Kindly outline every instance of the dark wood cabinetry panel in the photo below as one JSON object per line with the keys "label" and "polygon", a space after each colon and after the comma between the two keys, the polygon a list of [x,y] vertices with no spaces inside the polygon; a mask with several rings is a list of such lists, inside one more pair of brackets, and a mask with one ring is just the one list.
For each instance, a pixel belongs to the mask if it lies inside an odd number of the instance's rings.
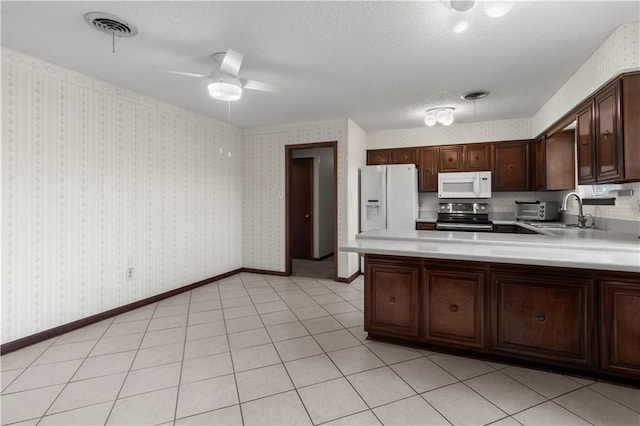
{"label": "dark wood cabinetry panel", "polygon": [[626,181],[640,181],[640,73],[622,76],[622,108],[624,147],[624,176]]}
{"label": "dark wood cabinetry panel", "polygon": [[417,149],[418,163],[418,180],[419,178],[418,187],[420,192],[433,192],[437,191],[438,181],[438,169],[437,165],[438,159],[438,147],[422,147]]}
{"label": "dark wood cabinetry panel", "polygon": [[533,178],[532,189],[539,191],[546,190],[547,188],[546,172],[547,168],[546,161],[546,137],[541,137],[533,143]]}
{"label": "dark wood cabinetry panel", "polygon": [[436,224],[432,222],[416,222],[416,230],[436,230]]}
{"label": "dark wood cabinetry panel", "polygon": [[621,128],[619,99],[620,82],[617,82],[595,97],[595,120],[596,172],[596,179],[597,183],[612,182],[622,179],[623,175]]}
{"label": "dark wood cabinetry panel", "polygon": [[608,281],[604,280],[599,282],[600,287],[601,319],[601,368],[610,371],[640,376],[640,286],[628,282],[612,280]]}
{"label": "dark wood cabinetry panel", "polygon": [[367,165],[384,165],[390,163],[390,149],[378,149],[376,150],[367,150]]}
{"label": "dark wood cabinetry panel", "polygon": [[464,145],[454,145],[450,146],[439,146],[439,172],[459,172],[464,170]]}
{"label": "dark wood cabinetry panel", "polygon": [[419,334],[419,290],[420,262],[412,263],[404,261],[398,261],[390,262],[385,259],[379,259],[366,255],[365,290],[365,330],[373,333],[388,334],[417,338]]}
{"label": "dark wood cabinetry panel", "polygon": [[575,147],[576,133],[574,129],[558,131],[546,138],[544,155],[545,157],[544,166],[545,177],[545,190],[573,190],[575,186]]}
{"label": "dark wood cabinetry panel", "polygon": [[530,182],[529,153],[530,141],[499,142],[493,144],[493,168],[492,185],[494,191],[526,191],[530,189]]}
{"label": "dark wood cabinetry panel", "polygon": [[391,149],[390,154],[390,164],[416,164],[417,162],[416,148],[398,148],[394,149]]}
{"label": "dark wood cabinetry panel", "polygon": [[423,269],[422,296],[423,322],[424,338],[428,341],[467,347],[482,348],[486,347],[485,338],[485,298],[485,270],[465,270],[434,267],[428,265]]}
{"label": "dark wood cabinetry panel", "polygon": [[491,144],[485,143],[478,143],[476,144],[467,144],[465,147],[465,171],[491,171]]}
{"label": "dark wood cabinetry panel", "polygon": [[502,272],[493,272],[491,276],[492,282],[492,348],[499,352],[512,353],[563,364],[580,364],[586,366],[593,365],[594,356],[592,348],[594,324],[592,281],[566,276],[551,277],[542,275]]}
{"label": "dark wood cabinetry panel", "polygon": [[590,102],[577,112],[577,119],[576,130],[577,134],[578,180],[578,184],[590,184],[595,182],[596,178],[595,170],[596,170],[595,160],[596,156],[595,145],[593,135],[593,104]]}

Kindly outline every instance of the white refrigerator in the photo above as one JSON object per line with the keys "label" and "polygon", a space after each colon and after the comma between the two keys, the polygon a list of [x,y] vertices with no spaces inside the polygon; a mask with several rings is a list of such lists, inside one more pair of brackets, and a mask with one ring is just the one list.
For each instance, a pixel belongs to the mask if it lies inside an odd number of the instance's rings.
{"label": "white refrigerator", "polygon": [[404,230],[414,230],[418,216],[418,179],[416,166],[412,164],[366,166],[361,169],[361,232],[377,229]]}

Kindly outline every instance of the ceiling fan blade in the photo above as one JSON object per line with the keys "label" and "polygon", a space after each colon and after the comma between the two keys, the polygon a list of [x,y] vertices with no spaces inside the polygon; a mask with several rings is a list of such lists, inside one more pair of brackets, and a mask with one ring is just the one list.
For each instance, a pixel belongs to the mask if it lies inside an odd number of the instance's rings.
{"label": "ceiling fan blade", "polygon": [[159,71],[172,74],[187,76],[192,77],[204,78],[208,78],[211,76],[202,74],[196,73],[186,72],[173,70],[163,69],[158,69]]}
{"label": "ceiling fan blade", "polygon": [[237,52],[233,50],[229,49],[226,53],[220,65],[220,70],[232,76],[237,77],[238,73],[244,57],[244,54]]}
{"label": "ceiling fan blade", "polygon": [[243,85],[243,89],[254,90],[266,92],[277,93],[279,92],[279,88],[276,86],[271,84],[253,80],[249,80],[241,79]]}

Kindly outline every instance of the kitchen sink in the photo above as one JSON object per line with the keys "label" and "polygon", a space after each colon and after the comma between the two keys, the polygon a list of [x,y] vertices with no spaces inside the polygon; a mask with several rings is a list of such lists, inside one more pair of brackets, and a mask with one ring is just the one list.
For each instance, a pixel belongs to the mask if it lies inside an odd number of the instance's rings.
{"label": "kitchen sink", "polygon": [[579,229],[578,224],[568,223],[527,223],[531,226],[538,227],[536,228],[557,229]]}

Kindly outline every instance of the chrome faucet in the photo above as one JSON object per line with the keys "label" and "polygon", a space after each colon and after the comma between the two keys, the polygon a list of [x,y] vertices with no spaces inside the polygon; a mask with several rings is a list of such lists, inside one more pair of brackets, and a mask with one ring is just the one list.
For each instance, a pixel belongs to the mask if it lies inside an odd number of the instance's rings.
{"label": "chrome faucet", "polygon": [[560,211],[567,211],[567,206],[568,200],[571,196],[575,196],[578,203],[579,212],[578,215],[578,228],[587,228],[586,224],[587,220],[583,212],[583,206],[582,199],[577,192],[569,192],[564,198],[561,206]]}

